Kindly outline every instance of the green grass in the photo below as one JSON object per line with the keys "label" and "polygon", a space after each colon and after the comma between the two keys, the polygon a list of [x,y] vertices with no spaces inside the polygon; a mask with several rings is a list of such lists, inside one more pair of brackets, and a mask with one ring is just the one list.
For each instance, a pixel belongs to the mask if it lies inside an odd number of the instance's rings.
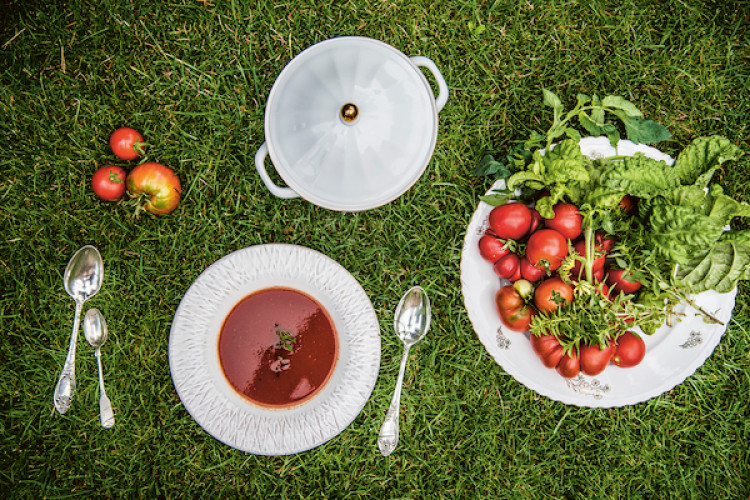
{"label": "green grass", "polygon": [[[491,181],[469,175],[484,153],[501,154],[532,130],[547,130],[552,115],[541,107],[541,87],[556,91],[570,106],[577,92],[624,95],[669,129],[674,138],[660,147],[672,154],[698,135],[722,134],[750,152],[749,3],[688,0],[432,2],[224,2],[22,2],[3,2],[0,25],[0,342],[0,488],[19,498],[105,497],[558,498],[747,498],[750,493],[750,295],[743,284],[727,334],[705,365],[674,390],[642,404],[618,409],[584,409],[551,401],[525,388],[494,363],[474,334],[463,305],[459,277],[460,254],[468,220]],[[314,450],[289,457],[258,457],[230,449],[202,431],[183,408],[171,382],[167,353],[169,329],[177,305],[192,281],[211,263],[236,249],[267,242],[289,242],[322,251],[346,267],[364,287],[378,315],[382,340],[381,370],[373,393],[360,415],[342,434]],[[438,143],[428,169],[414,187],[396,201],[369,212],[346,214],[324,210],[302,200],[277,200],[266,191],[253,168],[253,156],[263,139],[264,105],[273,82],[287,61],[309,45],[335,36],[358,34],[383,40],[409,55],[427,55],[440,67],[452,92],[440,119]],[[99,428],[95,360],[82,338],[78,353],[78,394],[65,417],[54,412],[51,395],[65,355],[74,308],[60,281],[66,262],[78,247],[90,243],[100,248],[107,267],[102,292],[88,303],[104,312],[112,335],[102,351],[108,390],[118,419],[112,431]],[[128,206],[100,202],[90,193],[89,178],[98,165],[117,163],[106,143],[111,130],[126,123],[140,129],[151,145],[147,157],[174,167],[184,183],[184,200],[171,216],[134,218]],[[425,287],[433,299],[433,326],[427,339],[412,351],[403,399],[401,444],[389,459],[379,456],[375,439],[392,392],[401,351],[391,331],[392,311],[402,292],[416,283]],[[736,198],[750,202],[750,165],[747,158],[722,170],[719,179]]]}

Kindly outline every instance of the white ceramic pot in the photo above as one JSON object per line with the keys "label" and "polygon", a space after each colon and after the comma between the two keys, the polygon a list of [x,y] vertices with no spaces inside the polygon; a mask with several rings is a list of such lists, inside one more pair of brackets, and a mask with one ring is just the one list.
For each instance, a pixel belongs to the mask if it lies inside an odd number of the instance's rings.
{"label": "white ceramic pot", "polygon": [[[448,99],[448,86],[434,62],[423,56],[408,57],[393,47],[377,40],[361,37],[338,37],[315,44],[294,57],[282,71],[271,89],[265,111],[265,141],[255,155],[256,168],[265,185],[273,195],[283,198],[301,197],[323,208],[342,211],[359,211],[375,208],[396,199],[413,185],[426,169],[435,147],[438,127],[438,114]],[[265,161],[267,155],[286,186],[276,185],[266,170]],[[419,67],[427,68],[433,75],[439,87],[436,99],[429,83]]]}

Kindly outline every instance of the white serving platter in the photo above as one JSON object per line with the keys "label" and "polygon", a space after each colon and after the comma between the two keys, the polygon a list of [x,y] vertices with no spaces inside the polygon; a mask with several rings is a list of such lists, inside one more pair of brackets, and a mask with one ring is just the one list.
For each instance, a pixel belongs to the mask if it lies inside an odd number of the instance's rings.
{"label": "white serving platter", "polygon": [[[563,378],[553,369],[546,368],[531,348],[527,333],[514,332],[503,327],[495,310],[494,297],[502,285],[501,280],[493,273],[492,265],[482,258],[478,249],[478,241],[488,227],[486,220],[493,206],[480,202],[470,221],[465,238],[461,261],[461,282],[465,306],[474,329],[483,345],[498,364],[519,382],[539,394],[566,404],[587,407],[619,407],[639,403],[660,395],[672,389],[693,374],[707,359],[721,340],[735,304],[736,290],[723,294],[710,291],[696,295],[693,299],[697,305],[720,320],[724,324],[706,323],[698,312],[684,302],[675,309],[686,316],[671,326],[664,325],[651,336],[643,335],[647,350],[645,360],[636,367],[624,369],[611,364],[599,375],[592,377],[582,374],[572,379]],[[616,155],[632,155],[639,152],[656,159],[672,163],[672,158],[652,147],[621,140],[615,149],[606,137],[581,139],[582,153],[592,158],[604,158]],[[487,193],[504,187],[504,181],[498,180]]]}

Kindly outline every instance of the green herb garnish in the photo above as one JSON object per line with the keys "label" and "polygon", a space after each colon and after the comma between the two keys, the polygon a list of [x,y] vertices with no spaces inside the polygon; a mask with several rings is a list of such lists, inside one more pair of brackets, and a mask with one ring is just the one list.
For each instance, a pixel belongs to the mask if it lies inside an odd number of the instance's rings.
{"label": "green herb garnish", "polygon": [[279,341],[275,345],[275,349],[281,349],[285,350],[291,354],[294,350],[294,346],[296,343],[296,338],[292,334],[285,330],[279,327],[279,325],[275,325],[276,331]]}

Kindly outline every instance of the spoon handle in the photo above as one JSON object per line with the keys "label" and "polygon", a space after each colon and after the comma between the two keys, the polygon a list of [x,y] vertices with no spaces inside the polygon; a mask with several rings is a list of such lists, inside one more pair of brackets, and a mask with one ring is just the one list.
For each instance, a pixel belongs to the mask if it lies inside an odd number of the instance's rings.
{"label": "spoon handle", "polygon": [[61,374],[56,386],[54,394],[54,404],[57,411],[61,414],[65,414],[70,407],[75,389],[75,356],[78,332],[80,323],[80,316],[83,303],[80,301],[76,301],[75,314],[72,332],[69,347]]}
{"label": "spoon handle", "polygon": [[399,440],[399,420],[400,400],[404,376],[409,353],[410,345],[405,345],[395,389],[390,405],[380,431],[378,439],[379,450],[383,456],[388,456],[394,451]]}
{"label": "spoon handle", "polygon": [[100,418],[102,427],[107,428],[111,428],[114,424],[114,414],[110,399],[106,394],[104,384],[100,347],[95,350],[95,356],[97,360],[100,391]]}

